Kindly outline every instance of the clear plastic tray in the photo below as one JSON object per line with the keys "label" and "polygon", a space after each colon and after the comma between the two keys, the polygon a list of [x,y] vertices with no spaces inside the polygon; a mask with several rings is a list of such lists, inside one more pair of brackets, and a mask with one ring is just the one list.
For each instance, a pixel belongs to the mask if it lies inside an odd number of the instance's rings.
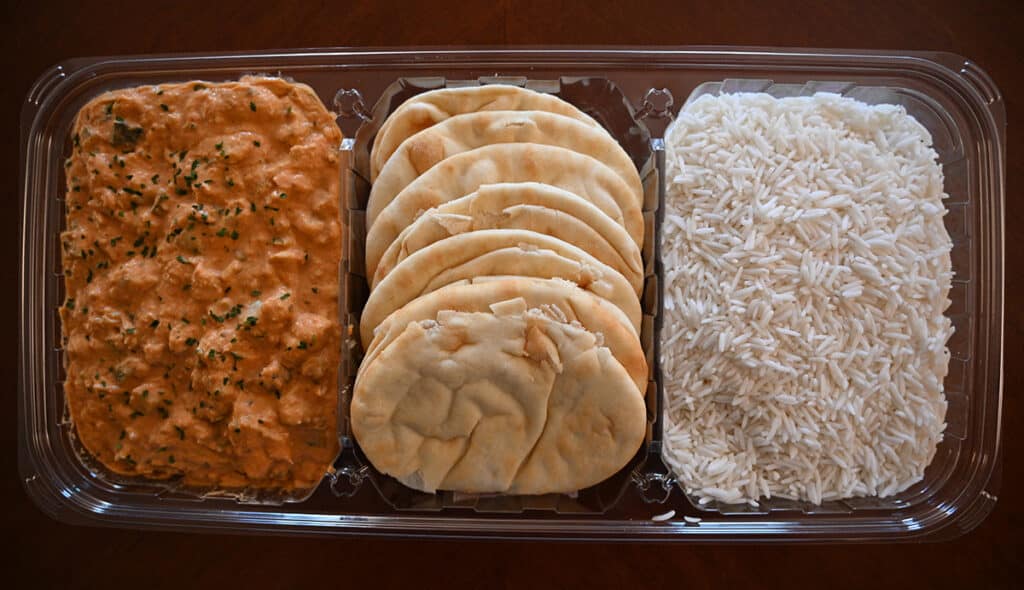
{"label": "clear plastic tray", "polygon": [[[28,495],[47,513],[66,522],[166,529],[459,537],[728,541],[771,540],[836,541],[946,539],[978,525],[994,506],[998,481],[1002,372],[1005,113],[1003,100],[989,78],[971,62],[951,54],[720,48],[624,49],[418,50],[314,50],[298,52],[74,59],[47,70],[28,94],[21,118],[22,163],[21,350],[19,381],[19,466]],[[73,115],[93,96],[112,88],[195,79],[226,80],[250,73],[278,74],[311,85],[337,114],[344,134],[345,220],[351,232],[345,260],[357,260],[366,185],[360,176],[367,144],[380,120],[404,95],[443,85],[501,82],[520,84],[558,93],[611,127],[640,166],[646,165],[648,235],[644,341],[653,367],[648,402],[651,425],[648,439],[634,461],[610,481],[571,496],[488,498],[410,494],[373,470],[359,454],[342,419],[339,435],[343,448],[334,470],[312,493],[289,497],[217,490],[203,492],[110,477],[80,456],[65,410],[58,307],[63,297],[58,237],[63,222],[64,162]],[[954,241],[952,305],[948,312],[955,326],[950,372],[945,384],[949,405],[946,435],[924,481],[894,498],[831,502],[821,506],[776,501],[758,508],[714,505],[698,508],[682,493],[660,460],[660,377],[656,360],[660,328],[657,241],[663,131],[684,100],[698,93],[764,89],[780,96],[833,90],[872,103],[900,103],[932,132],[950,196],[946,224]],[[354,325],[365,290],[358,262],[345,264],[346,318]],[[342,416],[359,351],[354,347],[343,365]]]}

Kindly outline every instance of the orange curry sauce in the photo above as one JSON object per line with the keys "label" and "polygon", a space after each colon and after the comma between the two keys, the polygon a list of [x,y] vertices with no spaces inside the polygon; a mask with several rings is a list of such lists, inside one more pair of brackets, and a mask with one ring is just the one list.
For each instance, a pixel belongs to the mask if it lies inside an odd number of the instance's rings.
{"label": "orange curry sauce", "polygon": [[113,472],[159,479],[181,476],[186,485],[222,488],[259,487],[298,489],[316,486],[336,455],[337,388],[340,338],[338,279],[342,233],[339,217],[339,128],[311,89],[278,79],[249,77],[238,82],[217,84],[194,82],[117,90],[94,99],[79,112],[73,131],[73,152],[67,163],[67,226],[61,237],[67,298],[61,312],[66,355],[66,393],[77,434],[86,449]]}

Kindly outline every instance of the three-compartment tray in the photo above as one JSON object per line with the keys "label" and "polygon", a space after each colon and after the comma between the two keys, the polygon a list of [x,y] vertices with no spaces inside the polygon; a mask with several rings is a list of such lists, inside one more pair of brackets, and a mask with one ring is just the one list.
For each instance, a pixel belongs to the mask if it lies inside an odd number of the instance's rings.
{"label": "three-compartment tray", "polygon": [[[990,80],[974,64],[952,54],[682,48],[678,49],[326,50],[266,53],[78,59],[53,67],[31,89],[22,113],[21,363],[19,377],[19,465],[27,492],[45,512],[63,521],[151,528],[343,534],[657,540],[889,540],[950,538],[976,526],[994,507],[999,461],[999,413],[1001,402],[1005,116],[1002,99]],[[343,316],[354,327],[367,292],[361,269],[362,212],[368,190],[364,172],[369,144],[382,119],[407,96],[435,87],[500,82],[556,93],[600,121],[619,140],[641,170],[647,192],[643,342],[653,370],[647,396],[650,427],[644,446],[630,464],[610,480],[574,495],[530,497],[474,497],[413,493],[372,469],[350,437],[346,420],[339,420],[342,451],[332,471],[317,489],[288,497],[251,491],[180,490],[171,483],[158,484],[114,478],[82,457],[64,406],[58,308],[63,296],[58,238],[63,222],[63,163],[74,113],[90,98],[113,88],[196,79],[227,80],[249,73],[278,74],[310,85],[337,114],[343,133],[343,219],[349,231],[342,272]],[[930,131],[944,171],[953,264],[951,366],[944,386],[949,403],[946,434],[923,482],[892,498],[869,498],[815,505],[785,501],[764,502],[760,507],[713,505],[699,507],[684,495],[660,460],[659,292],[658,213],[663,195],[663,132],[686,98],[701,93],[764,91],[779,96],[835,91],[869,103],[901,104]],[[344,355],[339,407],[343,419],[360,351],[352,340]]]}

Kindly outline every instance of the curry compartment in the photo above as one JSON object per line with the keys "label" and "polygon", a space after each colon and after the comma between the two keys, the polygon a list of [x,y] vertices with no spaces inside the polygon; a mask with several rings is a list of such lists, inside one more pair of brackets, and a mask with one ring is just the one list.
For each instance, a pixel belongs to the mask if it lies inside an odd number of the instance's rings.
{"label": "curry compartment", "polygon": [[[462,537],[725,541],[752,540],[864,541],[953,538],[977,525],[994,507],[999,468],[999,414],[1001,403],[1005,117],[1003,100],[989,78],[972,63],[952,54],[802,51],[727,48],[623,49],[429,50],[315,50],[299,52],[74,59],[49,69],[29,92],[21,116],[21,187],[23,203],[19,396],[19,467],[27,492],[48,515],[72,523],[187,530]],[[658,250],[664,189],[664,130],[685,101],[703,94],[761,90],[779,97],[833,91],[867,102],[901,104],[929,130],[944,173],[954,274],[949,315],[955,327],[945,388],[949,404],[946,433],[924,481],[893,498],[828,502],[820,506],[775,500],[756,507],[713,504],[702,507],[686,496],[662,461],[659,357],[662,266]],[[346,139],[341,144],[341,221],[346,232],[339,272],[343,341],[338,402],[340,456],[317,488],[299,491],[190,489],[174,483],[115,477],[89,458],[76,439],[64,398],[59,307],[64,299],[59,237],[64,221],[64,161],[70,150],[70,131],[78,109],[105,90],[197,79],[220,82],[255,73],[271,74],[309,85],[336,115]],[[433,495],[413,491],[374,470],[351,437],[347,406],[360,356],[358,318],[368,293],[362,261],[370,145],[383,119],[406,98],[429,89],[489,83],[513,84],[559,95],[601,123],[618,140],[641,172],[645,191],[645,278],[641,340],[651,369],[647,393],[648,430],[643,446],[630,463],[611,479],[573,495],[525,496],[469,496],[446,492]]]}

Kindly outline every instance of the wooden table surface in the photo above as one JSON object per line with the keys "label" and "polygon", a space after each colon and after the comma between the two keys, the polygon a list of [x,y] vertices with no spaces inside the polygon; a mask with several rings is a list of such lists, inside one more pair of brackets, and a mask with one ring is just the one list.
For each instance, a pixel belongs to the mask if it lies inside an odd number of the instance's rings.
{"label": "wooden table surface", "polygon": [[[547,586],[562,588],[592,586],[700,588],[778,587],[877,588],[1021,588],[1024,448],[1016,434],[1024,429],[1021,398],[1024,310],[1015,306],[1021,296],[1022,249],[1012,238],[1024,224],[1018,193],[1024,169],[1020,162],[1024,138],[1014,125],[1024,114],[1024,15],[1019,2],[880,0],[857,2],[842,0],[680,2],[536,0],[429,2],[362,1],[330,2],[204,1],[51,3],[39,0],[4,3],[3,70],[10,75],[2,93],[8,138],[3,144],[2,251],[9,253],[0,269],[4,296],[2,373],[7,380],[0,466],[0,509],[9,546],[4,578],[20,578],[37,586],[128,587],[366,587],[370,584],[500,588]],[[939,544],[834,546],[732,546],[502,543],[325,539],[159,533],[66,526],[48,519],[29,502],[16,475],[17,287],[18,276],[17,117],[29,85],[47,66],[74,56],[335,46],[448,45],[584,44],[717,44],[950,51],[969,57],[986,69],[1001,89],[1009,108],[1006,291],[1003,475],[997,508],[980,527],[956,541]]]}

